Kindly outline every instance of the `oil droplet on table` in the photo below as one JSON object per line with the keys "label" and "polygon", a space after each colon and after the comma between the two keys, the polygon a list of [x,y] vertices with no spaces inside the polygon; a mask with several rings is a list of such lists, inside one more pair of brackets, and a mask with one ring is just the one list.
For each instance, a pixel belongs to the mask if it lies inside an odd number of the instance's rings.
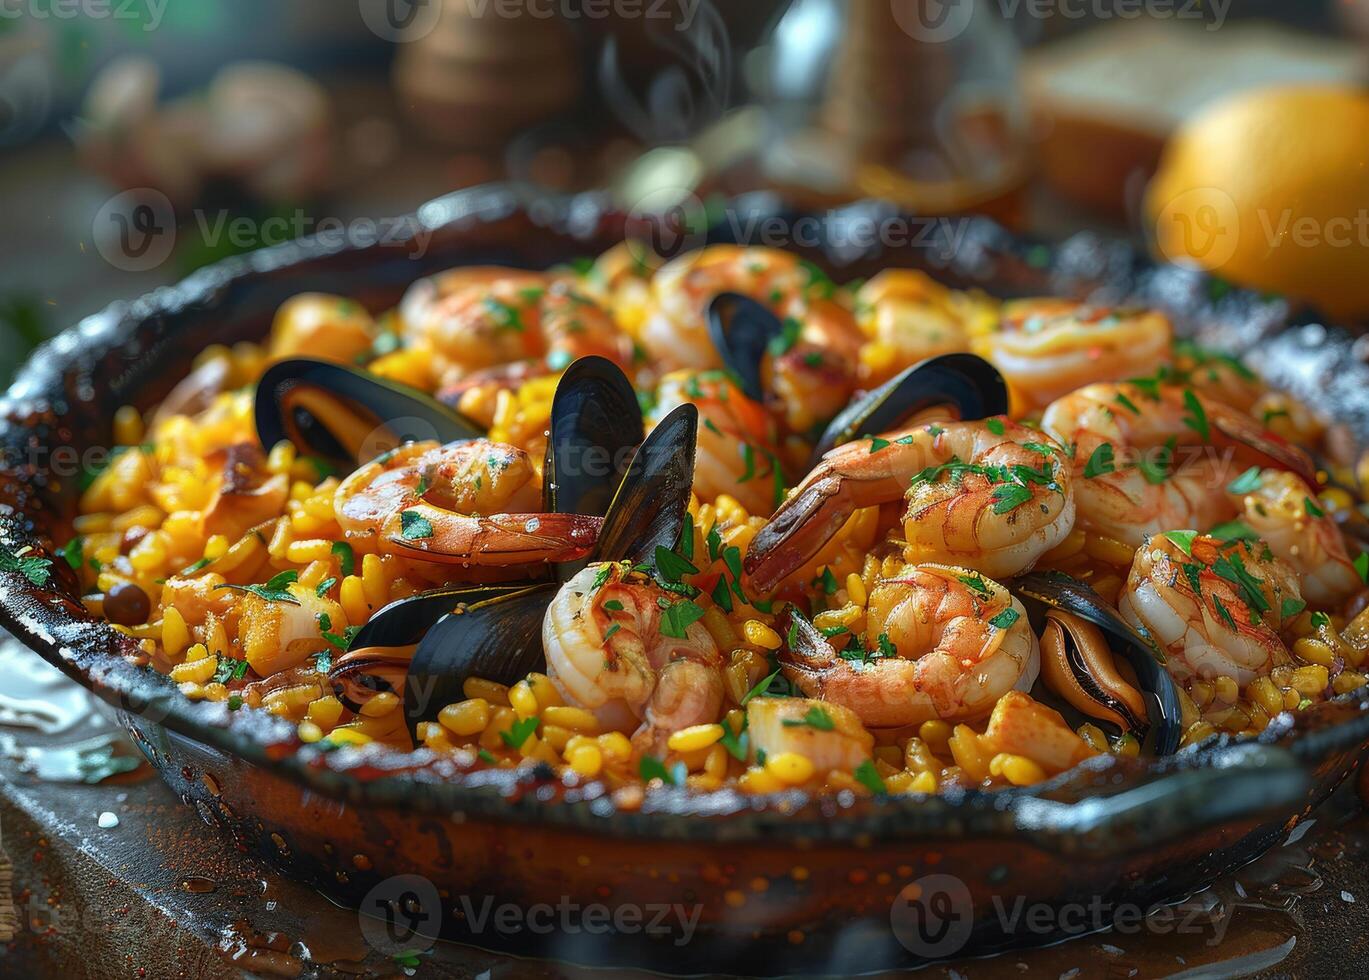
{"label": "oil droplet on table", "polygon": [[211,879],[201,876],[190,876],[182,880],[182,885],[186,891],[196,894],[206,894],[215,891],[217,884]]}

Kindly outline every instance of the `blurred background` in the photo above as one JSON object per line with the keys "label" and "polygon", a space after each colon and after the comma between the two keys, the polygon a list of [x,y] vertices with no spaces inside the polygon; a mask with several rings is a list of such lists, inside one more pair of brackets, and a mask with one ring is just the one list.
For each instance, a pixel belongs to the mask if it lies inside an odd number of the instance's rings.
{"label": "blurred background", "polygon": [[1089,227],[1139,239],[1169,259],[1195,262],[1235,281],[1306,297],[1343,320],[1369,316],[1369,0],[290,0],[0,0],[0,379],[6,380],[35,343],[115,300],[130,299],[224,257],[312,233],[346,234],[457,188],[509,179],[562,191],[602,189],[629,209],[766,187],[814,209],[881,195],[918,214],[986,213],[1019,230],[1054,237]]}

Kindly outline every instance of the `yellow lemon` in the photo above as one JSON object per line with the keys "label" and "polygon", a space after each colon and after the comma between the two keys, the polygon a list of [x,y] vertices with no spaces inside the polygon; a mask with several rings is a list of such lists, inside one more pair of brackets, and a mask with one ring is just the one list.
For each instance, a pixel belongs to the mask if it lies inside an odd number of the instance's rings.
{"label": "yellow lemon", "polygon": [[1254,89],[1214,103],[1185,124],[1171,139],[1147,194],[1146,211],[1158,250],[1167,260],[1194,263],[1234,283],[1310,301],[1334,317],[1369,317],[1369,92],[1353,88],[1308,85]]}

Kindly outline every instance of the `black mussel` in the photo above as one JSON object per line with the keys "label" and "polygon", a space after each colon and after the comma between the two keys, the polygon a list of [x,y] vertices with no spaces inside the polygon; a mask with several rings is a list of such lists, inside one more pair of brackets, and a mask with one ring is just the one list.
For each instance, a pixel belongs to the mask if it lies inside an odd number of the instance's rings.
{"label": "black mussel", "polygon": [[407,667],[404,683],[404,702],[407,721],[412,731],[420,721],[433,720],[445,705],[465,699],[464,684],[468,678],[475,677],[512,685],[546,664],[541,633],[546,611],[559,586],[554,583],[545,583],[468,604],[462,604],[438,620],[418,644]]}
{"label": "black mussel", "polygon": [[[1086,584],[1060,572],[1035,572],[1015,578],[1009,585],[1027,610],[1034,628],[1042,638],[1042,680],[1055,693],[1085,715],[1136,735],[1148,753],[1161,756],[1176,752],[1182,734],[1181,709],[1178,688],[1164,665],[1165,656],[1153,639],[1130,625]],[[1135,685],[1118,668],[1119,659],[1132,669]]]}
{"label": "black mussel", "polygon": [[953,353],[927,359],[906,369],[884,384],[857,398],[832,421],[815,447],[812,459],[814,463],[833,448],[866,435],[876,435],[894,430],[918,412],[939,405],[951,405],[961,419],[980,419],[1002,414],[1008,410],[1008,390],[1002,376],[992,364],[975,354]]}
{"label": "black mussel", "polygon": [[783,323],[770,309],[750,297],[729,292],[717,295],[709,304],[707,318],[710,337],[726,368],[738,382],[743,393],[753,401],[765,402],[765,391],[762,379],[762,367],[771,343],[783,334]]}
{"label": "black mussel", "polygon": [[437,622],[457,608],[497,598],[520,590],[523,586],[470,586],[466,585],[434,590],[393,602],[377,612],[350,640],[347,651],[334,659],[327,676],[334,692],[350,710],[356,711],[377,694],[389,691],[401,695],[416,647]]}
{"label": "black mussel", "polygon": [[695,405],[685,404],[674,409],[654,428],[635,454],[609,508],[597,542],[594,560],[643,562],[653,557],[657,547],[673,548],[679,540],[688,508],[693,479],[699,412]]}
{"label": "black mussel", "polygon": [[[462,699],[464,680],[474,676],[512,684],[545,664],[540,629],[547,608],[559,586],[553,581],[527,586],[464,586],[432,591],[395,602],[376,614],[335,662],[329,676],[340,699],[354,710],[381,691],[403,692],[410,728],[433,718],[444,705]],[[684,404],[667,415],[637,449],[611,500],[595,552],[595,560],[643,562],[653,557],[657,546],[674,547],[681,533],[690,496],[698,419],[696,407]],[[584,566],[579,562],[556,565],[559,582]]]}
{"label": "black mussel", "polygon": [[298,357],[276,363],[265,372],[258,385],[255,404],[255,417],[259,439],[267,451],[283,439],[294,443],[301,454],[318,457],[346,471],[404,443],[431,439],[443,443],[479,438],[486,434],[480,426],[420,391],[341,364]]}
{"label": "black mussel", "polygon": [[618,366],[604,357],[588,356],[573,361],[559,381],[553,399],[544,470],[544,511],[553,513],[605,516],[635,450],[643,443],[644,431],[640,406],[632,384]]}

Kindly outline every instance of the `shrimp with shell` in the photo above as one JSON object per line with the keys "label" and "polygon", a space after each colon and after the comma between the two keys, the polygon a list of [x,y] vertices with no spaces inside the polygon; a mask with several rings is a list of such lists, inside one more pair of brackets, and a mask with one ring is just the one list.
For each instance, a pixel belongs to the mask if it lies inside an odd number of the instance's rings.
{"label": "shrimp with shell", "polygon": [[418,561],[467,566],[511,566],[576,559],[589,553],[603,521],[598,517],[542,513],[541,477],[526,451],[484,439],[441,445],[432,440],[406,444],[359,468],[337,487],[334,506],[337,521],[349,539],[370,539],[378,550]]}
{"label": "shrimp with shell", "polygon": [[1281,634],[1284,624],[1305,607],[1296,573],[1261,541],[1224,541],[1192,531],[1170,531],[1151,536],[1137,552],[1118,604],[1122,616],[1136,628],[1147,631],[1166,653],[1168,670],[1180,681],[1230,676],[1242,686],[1291,660]]}
{"label": "shrimp with shell", "polygon": [[808,696],[848,707],[866,726],[887,728],[918,724],[929,720],[966,721],[988,716],[999,699],[1011,690],[1028,690],[1038,676],[1041,652],[1022,605],[1005,587],[970,570],[946,565],[910,565],[896,576],[882,580],[869,592],[864,631],[859,637],[847,637],[842,651],[810,630],[781,655],[786,676]]}
{"label": "shrimp with shell", "polygon": [[592,711],[605,728],[630,732],[637,750],[659,755],[671,733],[695,725],[715,722],[723,706],[723,656],[709,632],[692,614],[692,605],[628,565],[589,564],[560,588],[547,611],[541,632],[550,680],[567,703]]}
{"label": "shrimp with shell", "polygon": [[859,508],[902,502],[906,560],[961,564],[997,578],[1023,571],[1070,533],[1075,519],[1074,481],[1066,452],[1047,435],[1002,417],[971,422],[932,422],[882,436],[858,439],[831,450],[780,507],[756,537],[746,557],[746,569],[759,589],[772,589],[817,553]]}

